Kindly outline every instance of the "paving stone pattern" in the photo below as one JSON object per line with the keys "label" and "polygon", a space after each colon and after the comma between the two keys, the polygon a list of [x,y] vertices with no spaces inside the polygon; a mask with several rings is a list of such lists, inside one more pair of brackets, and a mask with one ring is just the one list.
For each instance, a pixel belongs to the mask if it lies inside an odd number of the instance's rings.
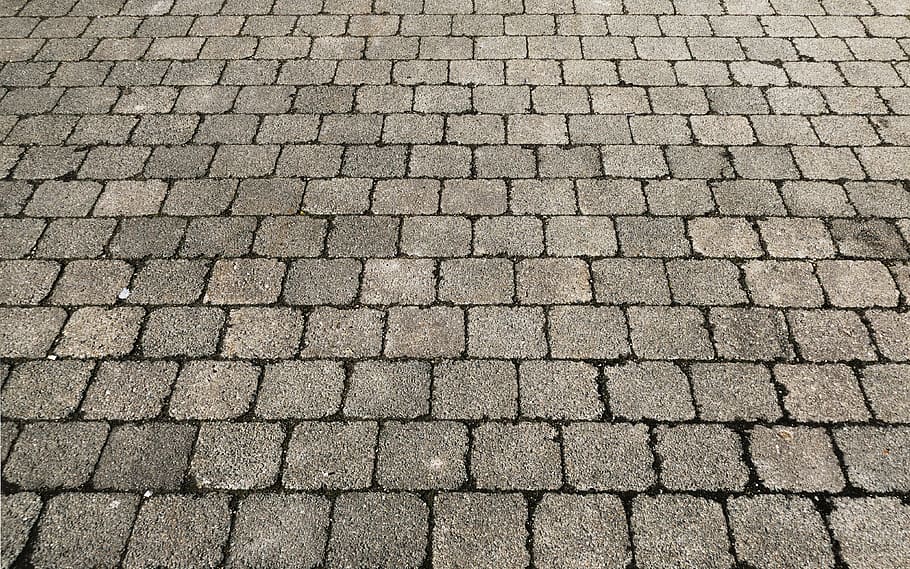
{"label": "paving stone pattern", "polygon": [[3,0],[0,4],[0,372],[2,387],[2,568],[587,568],[899,569],[910,567],[910,8],[908,0]]}

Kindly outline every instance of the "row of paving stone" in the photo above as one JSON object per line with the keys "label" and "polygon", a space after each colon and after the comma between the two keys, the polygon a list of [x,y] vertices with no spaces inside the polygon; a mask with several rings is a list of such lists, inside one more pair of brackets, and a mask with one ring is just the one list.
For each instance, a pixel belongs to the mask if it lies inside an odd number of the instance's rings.
{"label": "row of paving stone", "polygon": [[[532,178],[538,175],[554,178],[627,177],[699,179],[740,177],[750,180],[812,179],[817,180],[898,180],[910,177],[910,146],[823,147],[819,146],[697,146],[619,145],[540,148],[540,165],[534,150],[518,145],[405,145],[257,144],[227,144],[216,147],[204,145],[159,146],[33,146],[28,148],[0,145],[0,167],[14,179],[39,180],[65,177],[98,180],[115,180],[143,176],[153,178],[245,178],[270,176],[316,178],[336,177],[423,178]],[[528,118],[547,120],[550,115],[519,115]],[[536,133],[551,132],[544,125]],[[565,124],[560,114],[557,125]]]}
{"label": "row of paving stone", "polygon": [[[902,141],[900,132],[910,111],[910,88],[835,87],[812,87],[676,86],[672,87],[590,86],[587,91],[596,95],[597,116],[583,118],[562,101],[564,94],[574,95],[576,105],[591,105],[576,96],[580,85],[483,85],[477,86],[405,84],[387,85],[342,86],[336,85],[273,86],[120,86],[115,78],[109,86],[89,86],[104,81],[106,74],[88,82],[77,68],[72,79],[63,67],[53,80],[55,87],[10,89],[0,101],[2,133],[14,144],[63,143],[126,143],[140,115],[144,123],[134,139],[143,143],[196,138],[200,142],[249,143],[257,133],[258,115],[264,115],[258,140],[265,143],[310,141],[316,139],[320,115],[356,112],[390,114],[389,124],[420,121],[410,111],[420,114],[444,113],[454,126],[470,120],[469,111],[492,115],[481,120],[505,120],[494,115],[514,115],[556,109],[569,114],[569,139],[573,142],[631,143],[627,118],[609,115],[635,114],[636,136],[645,136],[647,123],[661,120],[643,115],[704,115],[708,113],[749,116],[762,144],[816,143],[805,120],[793,115],[851,115],[845,121],[817,118],[826,141],[837,141],[837,133],[823,128],[835,122],[854,122],[861,127],[851,140],[870,140],[859,115],[869,115],[884,142]],[[417,143],[442,141],[442,117],[427,116],[422,125],[440,131],[412,140]],[[399,127],[396,138],[388,131],[385,141],[406,141],[407,132]],[[188,134],[189,127],[178,128],[195,119],[202,122]],[[73,115],[83,115],[71,134]],[[294,110],[294,116],[267,116]],[[172,112],[182,115],[170,120],[165,113]],[[17,119],[13,114],[36,115]],[[595,74],[588,80],[596,82],[601,75]],[[465,135],[461,128],[449,134]]]}
{"label": "row of paving stone", "polygon": [[139,354],[145,357],[200,357],[219,353],[226,358],[278,359],[299,356],[310,358],[366,358],[384,355],[390,358],[537,358],[619,360],[632,356],[643,359],[765,361],[801,359],[816,362],[907,360],[910,355],[908,340],[909,313],[883,310],[862,313],[836,309],[782,311],[765,308],[713,308],[705,313],[694,307],[633,306],[624,310],[617,307],[555,305],[548,307],[437,307],[349,308],[319,307],[306,314],[290,308],[239,308],[231,311],[227,322],[223,309],[198,307],[166,307],[148,313],[140,307],[107,308],[97,307],[78,308],[70,316],[61,308],[21,308],[0,310],[0,353],[7,358],[41,358],[52,351],[57,356],[81,358],[122,357],[134,352],[142,328]]}
{"label": "row of paving stone", "polygon": [[[751,363],[692,363],[648,362],[599,365],[574,361],[530,360],[483,360],[401,361],[363,360],[345,364],[327,360],[284,361],[262,365],[240,362],[201,360],[183,363],[150,360],[93,362],[64,360],[26,362],[3,370],[6,382],[3,392],[4,415],[11,420],[106,419],[114,421],[140,421],[168,417],[178,420],[225,420],[242,417],[276,420],[320,419],[330,417],[378,419],[428,419],[475,421],[488,419],[607,420],[689,421],[695,419],[727,423],[780,421],[807,424],[867,423],[910,423],[907,380],[910,368],[907,364],[870,364],[852,367],[842,364],[776,364],[772,367]],[[14,431],[4,432],[5,449],[11,444],[16,423],[6,423]]]}
{"label": "row of paving stone", "polygon": [[[852,566],[874,568],[899,567],[907,554],[907,506],[894,498],[813,498],[781,494],[717,499],[684,494],[626,497],[607,494],[515,493],[476,493],[444,492],[423,497],[409,493],[354,492],[331,498],[306,494],[250,494],[237,499],[216,493],[200,497],[169,495],[141,499],[138,495],[114,493],[62,493],[45,501],[33,493],[13,494],[3,505],[9,539],[4,538],[3,567],[7,567],[22,549],[34,568],[73,566],[152,568],[165,566],[250,568],[375,567],[460,567],[503,568],[585,566],[623,568],[632,563],[649,568],[670,567],[683,557],[703,568],[724,568],[738,561],[746,566],[835,568],[835,553]],[[768,551],[765,540],[774,538],[776,547]],[[34,539],[25,540],[34,525]]]}

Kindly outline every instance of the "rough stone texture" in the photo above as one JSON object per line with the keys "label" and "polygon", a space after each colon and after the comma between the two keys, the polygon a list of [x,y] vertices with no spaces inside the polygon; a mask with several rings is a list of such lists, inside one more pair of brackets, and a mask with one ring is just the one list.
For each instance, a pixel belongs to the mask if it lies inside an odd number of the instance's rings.
{"label": "rough stone texture", "polygon": [[[441,567],[445,568],[898,567],[906,557],[910,370],[910,3],[897,0],[7,0],[0,7],[0,404],[4,548],[1,567]],[[102,500],[122,495],[138,521],[103,516]]]}

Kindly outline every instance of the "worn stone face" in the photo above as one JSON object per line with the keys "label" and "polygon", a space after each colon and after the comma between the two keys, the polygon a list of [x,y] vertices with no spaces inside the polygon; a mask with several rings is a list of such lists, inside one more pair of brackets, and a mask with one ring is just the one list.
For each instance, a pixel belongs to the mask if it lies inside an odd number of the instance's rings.
{"label": "worn stone face", "polygon": [[904,0],[10,0],[0,3],[0,439],[3,519],[1,567],[441,569],[896,568],[909,556],[906,504],[910,486],[910,5]]}

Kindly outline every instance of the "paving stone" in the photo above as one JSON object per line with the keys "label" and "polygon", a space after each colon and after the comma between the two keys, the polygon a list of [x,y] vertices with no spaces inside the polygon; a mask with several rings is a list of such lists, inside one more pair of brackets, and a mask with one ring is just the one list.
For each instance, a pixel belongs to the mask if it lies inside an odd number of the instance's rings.
{"label": "paving stone", "polygon": [[189,470],[200,488],[211,488],[241,490],[259,489],[270,486],[278,476],[284,432],[280,425],[272,423],[206,423],[201,426]]}
{"label": "paving stone", "polygon": [[511,358],[515,357],[530,358],[543,356],[546,352],[546,340],[544,334],[544,314],[541,308],[478,307],[468,310],[468,354],[473,357],[498,357]]}
{"label": "paving stone", "polygon": [[98,260],[96,261],[75,261],[68,263],[59,279],[50,299],[53,304],[75,305],[90,304],[110,305],[115,303],[119,294],[128,284],[133,273],[133,268],[124,261]]}
{"label": "paving stone", "polygon": [[788,315],[791,332],[802,356],[809,361],[874,360],[875,354],[866,328],[856,313],[844,310],[824,309],[791,311]]}
{"label": "paving stone", "polygon": [[37,422],[23,425],[22,429],[3,469],[5,479],[23,489],[54,490],[64,488],[76,488],[87,482],[98,459],[108,433],[108,425],[98,422],[80,422],[58,423]]}
{"label": "paving stone", "polygon": [[718,355],[725,359],[759,360],[789,359],[793,357],[793,350],[789,342],[784,314],[776,310],[757,308],[711,308],[709,315],[709,321],[711,326]]}
{"label": "paving stone", "polygon": [[0,309],[0,357],[11,358],[37,358],[44,357],[50,349],[54,340],[63,325],[66,315],[62,308],[54,308],[36,307],[34,308],[6,308]]}
{"label": "paving stone", "polygon": [[861,497],[859,498],[840,498],[835,501],[835,508],[830,517],[830,521],[834,536],[839,542],[842,556],[847,563],[877,569],[883,569],[890,566],[894,560],[906,557],[908,550],[908,528],[901,520],[907,516],[907,506],[894,497]]}
{"label": "paving stone", "polygon": [[910,349],[907,344],[907,340],[910,336],[910,320],[905,313],[901,313],[890,311],[870,311],[868,316],[876,341],[882,354],[893,361],[910,361]]}
{"label": "paving stone", "polygon": [[86,566],[111,567],[118,565],[126,544],[138,506],[138,497],[133,495],[114,494],[65,493],[51,498],[46,505],[45,511],[38,525],[36,541],[31,560],[35,567],[82,567]]}
{"label": "paving stone", "polygon": [[318,260],[305,259],[292,262],[287,274],[283,297],[286,302],[293,305],[343,305],[351,303],[357,295],[361,270],[361,262],[352,259]]}
{"label": "paving stone", "polygon": [[811,263],[800,261],[750,261],[743,266],[747,286],[755,304],[763,306],[790,307],[820,307],[823,303],[823,294]]}
{"label": "paving stone", "polygon": [[513,265],[508,259],[454,259],[441,261],[439,271],[439,286],[438,290],[439,300],[460,304],[503,304],[511,302],[514,288]]}
{"label": "paving stone", "polygon": [[785,388],[784,405],[792,419],[803,422],[823,422],[866,421],[869,417],[859,385],[851,369],[843,364],[830,364],[826,365],[777,365],[774,369],[775,379]]}
{"label": "paving stone", "polygon": [[351,371],[343,410],[347,416],[377,418],[390,417],[413,418],[427,414],[429,410],[430,384],[430,365],[425,362],[394,362],[373,361],[369,362],[358,362]]}
{"label": "paving stone", "polygon": [[[728,500],[727,508],[737,556],[741,561],[769,569],[782,569],[795,566],[834,567],[834,558],[826,531],[821,517],[810,500],[803,497],[776,495],[772,496],[744,496]],[[770,544],[767,540],[767,536],[774,536]]]}
{"label": "paving stone", "polygon": [[685,231],[681,218],[620,217],[617,221],[617,228],[620,246],[623,255],[633,257],[668,257],[685,256],[690,252],[689,244],[685,237]]}
{"label": "paving stone", "polygon": [[616,568],[625,567],[631,560],[631,549],[627,533],[625,514],[621,503],[615,496],[603,495],[580,496],[559,494],[546,494],[535,509],[533,524],[535,561],[543,568],[596,566]]}
{"label": "paving stone", "polygon": [[894,306],[898,303],[897,291],[890,273],[882,263],[875,261],[822,261],[817,264],[816,272],[829,300],[834,306],[849,307]]}
{"label": "paving stone", "polygon": [[660,478],[662,484],[672,490],[731,490],[742,489],[748,481],[748,470],[741,458],[742,450],[739,435],[726,427],[713,425],[681,425],[673,427],[660,427],[656,429],[656,443],[655,452],[661,457]]}
{"label": "paving stone", "polygon": [[518,262],[516,266],[517,294],[519,302],[526,304],[569,304],[590,301],[591,297],[588,266],[582,259],[531,259]]}
{"label": "paving stone", "polygon": [[685,376],[677,366],[668,362],[630,362],[615,366],[605,366],[603,370],[604,382],[612,415],[635,420],[641,419],[678,420],[690,419],[695,416],[688,383]]}
{"label": "paving stone", "polygon": [[15,367],[6,379],[2,393],[3,414],[7,417],[25,419],[60,419],[68,417],[76,410],[93,369],[93,362],[62,361],[32,361],[23,363]]}
{"label": "paving stone", "polygon": [[382,260],[369,259],[364,263],[363,282],[360,295],[362,303],[371,304],[428,304],[434,301],[435,293],[434,263],[429,260],[410,260],[404,259]]}
{"label": "paving stone", "polygon": [[191,418],[221,420],[236,418],[245,413],[250,408],[259,376],[259,369],[247,362],[193,361],[185,364],[177,378],[169,404],[170,415],[176,419],[187,419]]}
{"label": "paving stone", "polygon": [[[511,362],[495,360],[465,360],[444,362],[435,366],[434,371],[432,391],[432,408],[434,417],[445,419],[513,418],[517,415],[518,403],[518,386],[516,368]],[[476,393],[486,393],[484,398],[477,398]]]}
{"label": "paving stone", "polygon": [[726,363],[691,364],[688,371],[699,417],[705,420],[727,422],[739,420],[753,421],[758,420],[772,421],[780,418],[781,414],[770,372],[764,367],[758,364]]}
{"label": "paving stone", "polygon": [[330,504],[325,498],[303,495],[254,494],[243,499],[239,504],[231,533],[230,548],[226,562],[227,567],[235,568],[272,567],[285,567],[297,569],[309,569],[316,566],[322,560],[328,533]]}
{"label": "paving stone", "polygon": [[504,256],[531,257],[540,255],[544,249],[544,236],[542,224],[537,218],[529,216],[500,216],[481,218],[474,223],[474,254],[482,256]]}
{"label": "paving stone", "polygon": [[284,486],[291,489],[356,489],[369,487],[372,475],[374,462],[374,448],[377,438],[377,427],[375,423],[367,422],[333,423],[305,422],[297,425],[292,434],[285,454],[285,466],[282,476]]}
{"label": "paving stone", "polygon": [[640,496],[635,499],[632,508],[631,525],[637,563],[642,567],[653,568],[670,566],[729,567],[733,561],[729,548],[726,526],[721,505],[711,500],[693,496],[669,494],[655,497]]}
{"label": "paving stone", "polygon": [[191,449],[196,436],[196,428],[190,425],[174,425],[150,423],[143,425],[126,424],[114,427],[99,461],[92,483],[95,488],[129,491],[162,490],[178,490],[182,484]]}
{"label": "paving stone", "polygon": [[598,301],[605,304],[648,304],[657,305],[670,303],[670,292],[665,271],[661,262],[653,259],[606,259],[592,262],[595,296]]}
{"label": "paving stone", "polygon": [[[418,497],[408,494],[359,493],[342,495],[336,501],[333,518],[332,531],[327,550],[327,567],[419,567],[425,556],[427,546],[428,508]],[[364,512],[370,512],[370,516],[364,516]]]}
{"label": "paving stone", "polygon": [[434,521],[432,552],[434,563],[445,569],[468,567],[479,569],[516,569],[526,566],[530,557],[525,545],[528,531],[525,524],[527,505],[525,499],[519,494],[512,493],[500,494],[472,493],[440,493],[435,498],[433,507]]}
{"label": "paving stone", "polygon": [[188,307],[165,307],[150,312],[141,341],[143,355],[154,357],[187,355],[192,356],[200,356],[211,355],[215,353],[225,317],[222,310],[214,308]]}
{"label": "paving stone", "polygon": [[436,422],[386,423],[379,435],[376,478],[383,488],[409,490],[440,489],[456,489],[467,481],[465,461],[468,451],[468,430],[462,423],[435,421]]}
{"label": "paving stone", "polygon": [[154,496],[143,504],[136,519],[124,561],[124,567],[134,568],[175,567],[201,563],[211,566],[220,565],[223,555],[222,549],[230,533],[230,513],[227,495],[209,494],[204,496],[172,495]]}
{"label": "paving stone", "polygon": [[599,396],[597,378],[598,372],[594,366],[580,362],[541,361],[524,361],[519,366],[520,382],[520,400],[522,415],[530,417],[561,420],[578,419],[598,419],[604,410]]}
{"label": "paving stone", "polygon": [[836,219],[831,221],[831,235],[834,239],[841,254],[853,257],[880,259],[908,259],[907,247],[902,243],[899,236],[892,225],[883,219],[868,219],[862,220]]}
{"label": "paving stone", "polygon": [[835,492],[844,488],[844,479],[837,462],[829,436],[823,429],[806,427],[770,427],[756,426],[750,434],[750,452],[760,480],[766,487],[776,490],[806,491],[811,492],[828,491]]}
{"label": "paving stone", "polygon": [[109,357],[123,356],[131,352],[138,335],[141,321],[145,314],[144,310],[138,307],[122,308],[109,308],[85,307],[77,310],[71,315],[64,328],[55,350],[58,355],[78,358]]}
{"label": "paving stone", "polygon": [[557,435],[556,430],[547,425],[531,423],[520,423],[514,426],[494,423],[487,423],[474,430],[471,457],[471,473],[479,488],[498,489],[552,489],[558,487],[561,481],[559,446],[555,439]]}
{"label": "paving stone", "polygon": [[210,282],[204,300],[216,304],[266,304],[276,301],[281,291],[281,281],[285,272],[285,265],[276,259],[234,259],[216,261],[211,273]]}
{"label": "paving stone", "polygon": [[846,474],[852,485],[867,490],[883,492],[904,491],[910,484],[910,479],[907,475],[907,447],[910,433],[906,428],[894,427],[866,427],[845,427],[836,430],[834,436],[838,447],[843,454],[843,459],[846,466]]}
{"label": "paving stone", "polygon": [[697,309],[690,307],[632,307],[627,310],[632,347],[635,354],[646,359],[712,359],[713,350],[708,339],[707,331],[704,327],[704,319]]}
{"label": "paving stone", "polygon": [[382,331],[384,319],[384,312],[363,308],[342,310],[325,307],[320,307],[309,314],[301,355],[321,357],[361,357],[378,355],[382,346]]}
{"label": "paving stone", "polygon": [[206,276],[208,272],[208,265],[205,261],[160,259],[149,261],[136,273],[132,283],[128,301],[139,304],[189,304],[198,300],[202,293]]}
{"label": "paving stone", "polygon": [[221,349],[222,355],[231,358],[275,359],[292,357],[297,353],[304,328],[304,316],[294,309],[274,307],[276,308],[239,308],[231,311]]}
{"label": "paving stone", "polygon": [[9,568],[20,555],[25,547],[32,529],[42,509],[42,500],[38,495],[30,492],[19,492],[4,496],[0,510],[5,521],[2,530],[2,554],[0,554],[0,565],[5,568]]}
{"label": "paving stone", "polygon": [[580,422],[571,424],[563,428],[563,439],[566,482],[577,490],[641,491],[651,487],[656,479],[653,469],[654,459],[648,442],[649,434],[645,424]]}
{"label": "paving stone", "polygon": [[561,306],[552,308],[549,313],[549,337],[552,356],[559,358],[615,359],[629,354],[626,323],[619,309],[611,307],[579,307]]}
{"label": "paving stone", "polygon": [[344,371],[339,363],[324,361],[294,361],[266,365],[256,401],[255,411],[258,416],[268,419],[293,418],[321,418],[335,413],[340,408],[344,379]]}
{"label": "paving stone", "polygon": [[873,414],[880,420],[891,422],[906,422],[906,417],[910,416],[910,394],[907,389],[906,376],[910,371],[910,367],[904,364],[879,364],[865,367],[862,371],[861,383]]}

